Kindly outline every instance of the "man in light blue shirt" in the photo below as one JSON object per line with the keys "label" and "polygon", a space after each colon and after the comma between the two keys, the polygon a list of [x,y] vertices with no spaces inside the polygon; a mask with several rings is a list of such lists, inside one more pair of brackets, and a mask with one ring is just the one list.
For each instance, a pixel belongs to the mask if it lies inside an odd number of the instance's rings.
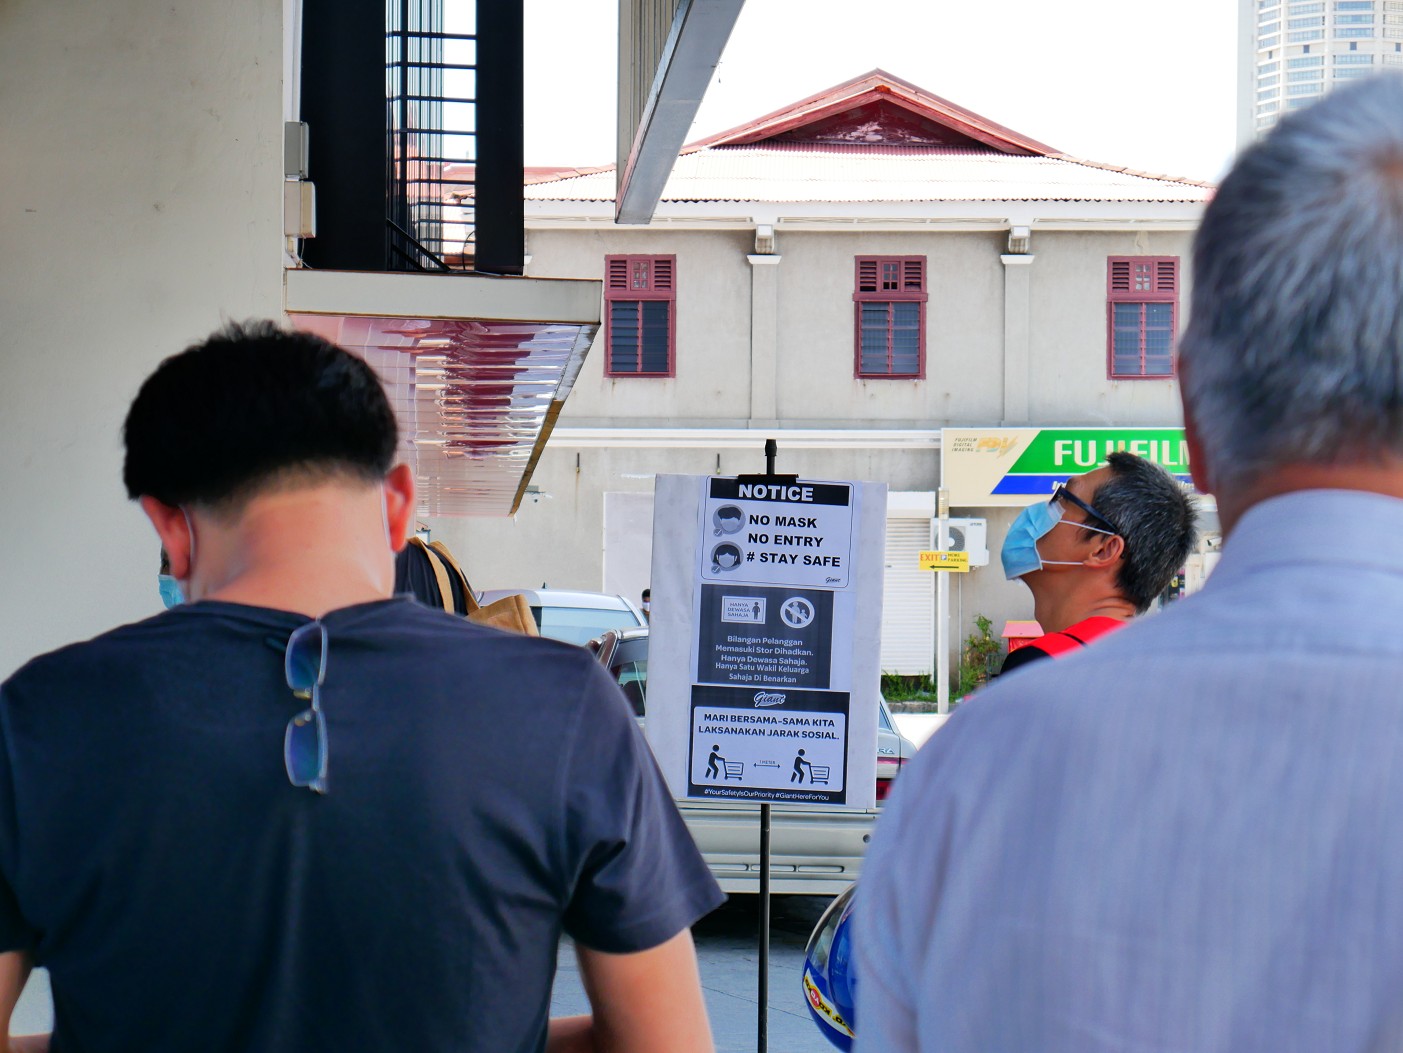
{"label": "man in light blue shirt", "polygon": [[1180,348],[1180,377],[1195,481],[1216,496],[1227,540],[1220,565],[1201,593],[1062,662],[1044,663],[994,686],[957,713],[904,774],[879,826],[858,897],[858,1049],[1065,1053],[1099,1051],[1363,1051],[1403,1049],[1403,76],[1382,75],[1342,89],[1284,121],[1241,157],[1209,206],[1195,244],[1192,316]]}

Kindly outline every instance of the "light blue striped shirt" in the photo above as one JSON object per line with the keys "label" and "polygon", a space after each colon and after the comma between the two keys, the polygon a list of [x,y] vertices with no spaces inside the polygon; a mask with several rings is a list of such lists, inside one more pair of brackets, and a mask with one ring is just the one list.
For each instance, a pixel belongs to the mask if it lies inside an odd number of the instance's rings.
{"label": "light blue striped shirt", "polygon": [[1202,592],[1069,658],[1028,666],[962,707],[899,778],[864,869],[858,900],[858,1049],[1056,1053],[1197,1051],[1336,1052],[1403,1049],[1403,501],[1359,492],[1309,491],[1275,498],[1251,508],[1228,540],[1220,563]]}

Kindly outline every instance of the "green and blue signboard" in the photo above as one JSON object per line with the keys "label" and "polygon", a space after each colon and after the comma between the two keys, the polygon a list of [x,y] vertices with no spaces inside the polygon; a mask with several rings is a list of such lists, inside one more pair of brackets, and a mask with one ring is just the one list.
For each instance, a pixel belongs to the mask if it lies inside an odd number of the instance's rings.
{"label": "green and blue signboard", "polygon": [[1009,428],[942,428],[942,487],[948,491],[951,507],[1023,506],[1050,494],[1058,484],[1102,465],[1111,451],[1123,450],[1156,462],[1183,483],[1190,483],[1187,447],[1182,427]]}

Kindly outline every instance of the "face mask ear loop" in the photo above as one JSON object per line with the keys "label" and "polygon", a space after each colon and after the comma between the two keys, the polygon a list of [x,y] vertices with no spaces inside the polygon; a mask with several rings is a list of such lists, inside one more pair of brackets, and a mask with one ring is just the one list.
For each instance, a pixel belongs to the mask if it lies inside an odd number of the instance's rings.
{"label": "face mask ear loop", "polygon": [[[1082,528],[1113,537],[1119,536],[1116,532],[1107,530],[1084,523],[1073,522],[1060,518],[1054,525],[1063,524]],[[1039,553],[1040,561],[1045,565],[1084,566],[1086,561],[1061,561],[1042,559]]]}
{"label": "face mask ear loop", "polygon": [[179,582],[187,600],[190,596],[190,584],[193,578],[193,565],[195,557],[196,546],[195,533],[193,527],[193,522],[187,510],[183,505],[179,507],[186,521],[189,546],[187,557],[187,576],[184,582]]}
{"label": "face mask ear loop", "polygon": [[382,517],[382,525],[387,546],[393,553],[394,549],[394,545],[392,540],[388,518],[388,495],[382,483],[382,503],[381,507]]}

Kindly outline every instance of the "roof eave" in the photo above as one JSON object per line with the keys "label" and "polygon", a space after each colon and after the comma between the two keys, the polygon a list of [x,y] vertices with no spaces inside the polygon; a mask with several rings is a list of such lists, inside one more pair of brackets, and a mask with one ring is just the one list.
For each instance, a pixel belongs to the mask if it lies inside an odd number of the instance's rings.
{"label": "roof eave", "polygon": [[[663,199],[654,217],[654,226],[706,229],[748,229],[761,222],[796,231],[887,229],[1005,230],[1012,221],[1046,231],[1098,229],[1151,229],[1190,231],[1197,227],[1207,201],[1180,200],[1172,201],[1004,199],[928,202],[770,202],[751,200],[679,201]],[[596,228],[602,223],[612,223],[613,201],[527,200],[526,215],[528,229]]]}

